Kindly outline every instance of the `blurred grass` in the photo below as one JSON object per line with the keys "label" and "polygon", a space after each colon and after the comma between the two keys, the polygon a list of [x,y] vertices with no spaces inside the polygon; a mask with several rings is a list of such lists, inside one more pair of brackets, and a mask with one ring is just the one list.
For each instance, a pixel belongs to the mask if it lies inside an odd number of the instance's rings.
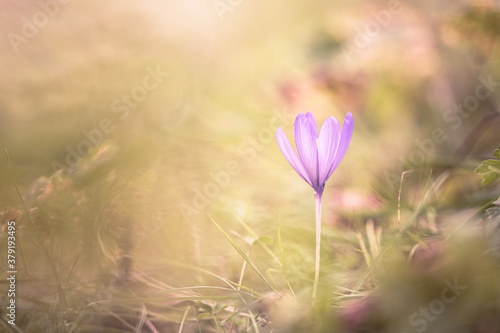
{"label": "blurred grass", "polygon": [[[360,52],[347,59],[342,48],[354,45],[358,35],[388,4],[382,1],[284,2],[242,1],[220,19],[211,2],[107,1],[68,2],[15,54],[6,34],[21,31],[24,17],[30,19],[41,9],[38,1],[19,2],[5,1],[0,4],[0,28],[4,37],[0,42],[0,145],[8,149],[13,167],[0,155],[1,242],[6,245],[5,222],[17,218],[17,248],[17,328],[24,332],[130,332],[218,332],[400,332],[408,327],[408,317],[439,294],[443,279],[459,277],[470,288],[428,330],[471,332],[493,332],[500,327],[494,318],[500,310],[494,279],[497,275],[496,232],[482,230],[498,222],[484,213],[499,194],[498,183],[482,187],[473,170],[498,147],[498,90],[464,117],[456,129],[444,116],[476,91],[479,76],[499,78],[498,19],[500,10],[494,2],[401,3],[402,8]],[[342,120],[348,110],[354,113],[355,130],[349,151],[327,186],[324,199],[322,255],[319,306],[309,309],[314,271],[314,204],[312,191],[287,164],[274,141],[276,125],[283,127],[291,139],[295,114],[312,110],[320,123],[330,114]],[[112,103],[142,84],[149,67],[169,74],[122,120],[113,109]],[[102,119],[108,117],[116,128],[71,168],[55,171],[54,162],[65,164],[68,146],[75,150],[86,137],[83,132],[97,129]],[[216,195],[205,200],[199,195],[230,162],[239,168],[225,186],[215,185]],[[419,146],[441,127],[448,138],[425,153]],[[17,183],[37,229],[31,227],[13,184]],[[37,231],[57,272],[57,280],[35,239]],[[7,282],[1,281],[0,304],[7,302]],[[2,319],[2,331],[17,332]],[[214,226],[209,214],[227,236]],[[274,293],[263,277],[278,290]],[[409,170],[401,184],[401,173]],[[451,314],[464,318],[459,323]]]}

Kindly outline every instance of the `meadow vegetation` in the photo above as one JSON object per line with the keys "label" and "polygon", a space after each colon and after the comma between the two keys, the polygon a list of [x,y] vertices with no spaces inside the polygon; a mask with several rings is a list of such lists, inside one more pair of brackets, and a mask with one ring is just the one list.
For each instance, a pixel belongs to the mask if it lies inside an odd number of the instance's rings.
{"label": "meadow vegetation", "polygon": [[[500,179],[500,37],[500,7],[496,1],[283,1],[126,1],[28,0],[0,2],[0,96],[0,264],[0,332],[261,332],[369,332],[408,333],[435,332],[500,333]],[[311,111],[319,124],[332,115],[341,121],[351,111],[355,126],[349,149],[326,185],[323,200],[320,270],[317,301],[311,302],[315,273],[315,210],[313,189],[288,165],[274,138],[278,125],[291,138],[295,116]],[[10,222],[15,220],[15,325],[9,323],[11,275],[7,266]]]}

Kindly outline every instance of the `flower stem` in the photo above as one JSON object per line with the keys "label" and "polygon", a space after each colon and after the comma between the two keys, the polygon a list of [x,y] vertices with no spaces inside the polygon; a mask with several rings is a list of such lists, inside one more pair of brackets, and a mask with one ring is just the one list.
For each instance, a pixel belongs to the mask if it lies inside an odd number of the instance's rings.
{"label": "flower stem", "polygon": [[316,216],[316,245],[315,268],[315,276],[313,290],[312,301],[313,307],[316,302],[318,285],[319,279],[320,266],[321,230],[321,217],[322,195],[322,191],[315,192]]}

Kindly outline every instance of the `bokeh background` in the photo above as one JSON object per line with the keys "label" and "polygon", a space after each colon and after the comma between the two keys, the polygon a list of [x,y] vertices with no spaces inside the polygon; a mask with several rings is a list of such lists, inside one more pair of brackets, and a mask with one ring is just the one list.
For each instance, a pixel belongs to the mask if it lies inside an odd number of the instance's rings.
{"label": "bokeh background", "polygon": [[[305,332],[412,332],[424,327],[408,320],[411,314],[440,294],[444,279],[467,281],[467,294],[441,312],[438,320],[426,321],[426,329],[450,332],[498,332],[499,290],[493,281],[498,272],[494,229],[498,221],[498,184],[483,185],[474,170],[483,160],[492,158],[500,140],[500,48],[500,4],[496,1],[274,1],[246,0],[184,1],[4,0],[0,1],[0,145],[9,153],[0,155],[0,205],[2,228],[2,268],[7,259],[7,221],[17,221],[17,328],[10,326],[4,316],[8,285],[2,281],[2,332]],[[354,135],[347,154],[327,185],[323,204],[322,299],[315,309],[310,307],[314,264],[314,191],[288,166],[273,137],[279,124],[292,140],[295,115],[311,111],[321,124],[330,115],[342,121],[348,111],[354,116]]]}

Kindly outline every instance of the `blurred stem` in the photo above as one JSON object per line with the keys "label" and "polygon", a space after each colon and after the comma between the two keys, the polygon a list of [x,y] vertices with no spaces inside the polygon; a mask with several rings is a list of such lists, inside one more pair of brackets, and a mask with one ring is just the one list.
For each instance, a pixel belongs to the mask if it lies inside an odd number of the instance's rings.
{"label": "blurred stem", "polygon": [[321,215],[322,197],[323,191],[321,190],[315,193],[316,215],[316,244],[315,267],[315,276],[313,290],[312,303],[314,307],[316,302],[318,285],[319,279],[320,266],[321,230]]}
{"label": "blurred stem", "polygon": [[[243,263],[239,279],[237,289],[237,291],[240,291],[242,283],[246,268],[247,263],[244,259]],[[249,255],[249,252],[247,252],[247,255]]]}
{"label": "blurred stem", "polygon": [[[37,226],[33,220],[29,209],[18,187],[16,182],[14,180],[14,187],[24,209],[27,218],[30,223],[32,229],[35,236],[36,241],[38,242],[41,249],[46,258],[49,263],[52,270],[57,283],[57,287],[61,309],[66,309],[66,302],[64,292],[55,263],[49,253],[44,243],[42,236],[38,230]],[[5,153],[9,167],[12,169],[12,166],[7,148],[5,148]],[[58,327],[57,331],[59,332],[60,328]]]}

